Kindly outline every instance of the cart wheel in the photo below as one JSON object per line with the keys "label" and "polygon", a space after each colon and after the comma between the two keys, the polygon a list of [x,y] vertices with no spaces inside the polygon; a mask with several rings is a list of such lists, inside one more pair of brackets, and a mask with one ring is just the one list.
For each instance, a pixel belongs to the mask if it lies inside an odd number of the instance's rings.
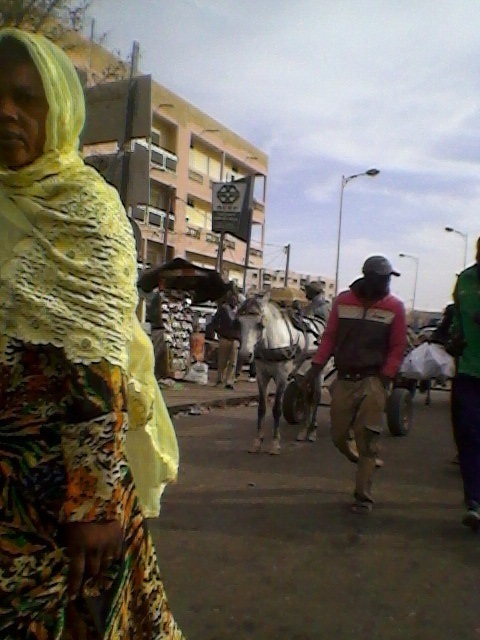
{"label": "cart wheel", "polygon": [[386,411],[387,413],[387,421],[389,429],[392,435],[397,436],[404,436],[408,434],[412,425],[413,411],[412,395],[407,388],[398,387],[393,389],[387,401]]}
{"label": "cart wheel", "polygon": [[296,381],[292,380],[285,389],[282,406],[283,414],[286,421],[290,424],[297,424],[302,423],[305,418],[305,414],[304,397]]}

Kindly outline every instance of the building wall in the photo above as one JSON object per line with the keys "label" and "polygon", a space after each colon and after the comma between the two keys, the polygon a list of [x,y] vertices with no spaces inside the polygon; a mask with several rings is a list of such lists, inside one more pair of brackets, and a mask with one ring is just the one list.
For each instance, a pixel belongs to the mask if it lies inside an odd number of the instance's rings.
{"label": "building wall", "polygon": [[[158,264],[174,256],[180,256],[202,265],[214,268],[219,266],[219,235],[211,232],[212,181],[228,181],[255,174],[255,197],[253,224],[258,226],[253,235],[257,240],[252,242],[249,263],[253,268],[260,269],[263,264],[265,209],[268,159],[265,153],[235,133],[158,83],[152,83],[152,130],[150,140],[139,141],[151,149],[150,184],[150,202],[132,208],[130,212],[141,230],[142,242],[139,259],[147,264]],[[85,71],[90,83],[99,78],[99,70],[114,63],[115,57],[99,46],[76,39],[76,45],[67,50],[77,67]],[[226,278],[233,278],[243,285],[246,243],[226,234],[223,255],[223,273]],[[102,152],[97,144],[83,149],[84,157]],[[115,142],[100,147],[108,152],[115,151]],[[167,210],[170,214],[168,228],[166,224]]]}
{"label": "building wall", "polygon": [[[285,286],[285,270],[260,269],[256,270],[249,270],[247,282],[247,291],[254,292],[252,291],[268,290],[272,288],[281,288]],[[321,283],[325,293],[325,298],[330,301],[333,300],[334,295],[335,283],[334,279],[311,274],[289,271],[288,278],[288,286],[293,288],[302,289],[310,282]]]}

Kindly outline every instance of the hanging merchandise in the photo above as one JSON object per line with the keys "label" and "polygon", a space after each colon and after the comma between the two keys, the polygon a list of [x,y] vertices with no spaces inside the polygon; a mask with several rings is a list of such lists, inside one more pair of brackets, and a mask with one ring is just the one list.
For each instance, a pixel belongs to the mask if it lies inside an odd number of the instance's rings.
{"label": "hanging merchandise", "polygon": [[190,340],[193,329],[191,307],[191,299],[188,292],[169,289],[170,290],[159,290],[159,314],[164,348],[161,359],[157,364],[157,376],[162,377],[168,377],[183,380],[190,366]]}

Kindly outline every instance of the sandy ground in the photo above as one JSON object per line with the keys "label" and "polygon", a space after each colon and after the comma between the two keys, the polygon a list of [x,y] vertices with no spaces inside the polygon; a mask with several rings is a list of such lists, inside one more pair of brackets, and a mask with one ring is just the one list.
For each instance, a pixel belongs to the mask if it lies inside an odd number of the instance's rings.
{"label": "sandy ground", "polygon": [[415,400],[414,430],[405,438],[394,438],[386,433],[383,439],[384,468],[377,472],[374,489],[376,504],[372,515],[360,516],[349,513],[355,468],[334,449],[328,434],[328,408],[320,408],[319,440],[314,444],[295,443],[296,429],[283,423],[283,449],[279,456],[247,454],[255,429],[256,406],[216,409],[205,415],[175,418],[181,454],[181,469],[178,483],[166,489],[160,518],[151,522],[166,587],[174,614],[189,640],[332,640],[480,640],[480,537],[461,526],[462,496],[459,468],[451,463],[454,453],[448,414],[448,392],[434,391],[432,407],[424,406],[421,394]]}

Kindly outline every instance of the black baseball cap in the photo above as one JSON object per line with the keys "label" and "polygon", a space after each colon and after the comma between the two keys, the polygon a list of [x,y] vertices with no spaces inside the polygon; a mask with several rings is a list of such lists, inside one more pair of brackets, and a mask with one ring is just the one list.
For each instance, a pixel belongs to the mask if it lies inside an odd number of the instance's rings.
{"label": "black baseball cap", "polygon": [[392,275],[396,276],[400,276],[399,272],[395,270],[390,262],[386,257],[379,255],[374,255],[367,258],[363,265],[362,270],[364,274],[374,274],[382,276],[388,276]]}

